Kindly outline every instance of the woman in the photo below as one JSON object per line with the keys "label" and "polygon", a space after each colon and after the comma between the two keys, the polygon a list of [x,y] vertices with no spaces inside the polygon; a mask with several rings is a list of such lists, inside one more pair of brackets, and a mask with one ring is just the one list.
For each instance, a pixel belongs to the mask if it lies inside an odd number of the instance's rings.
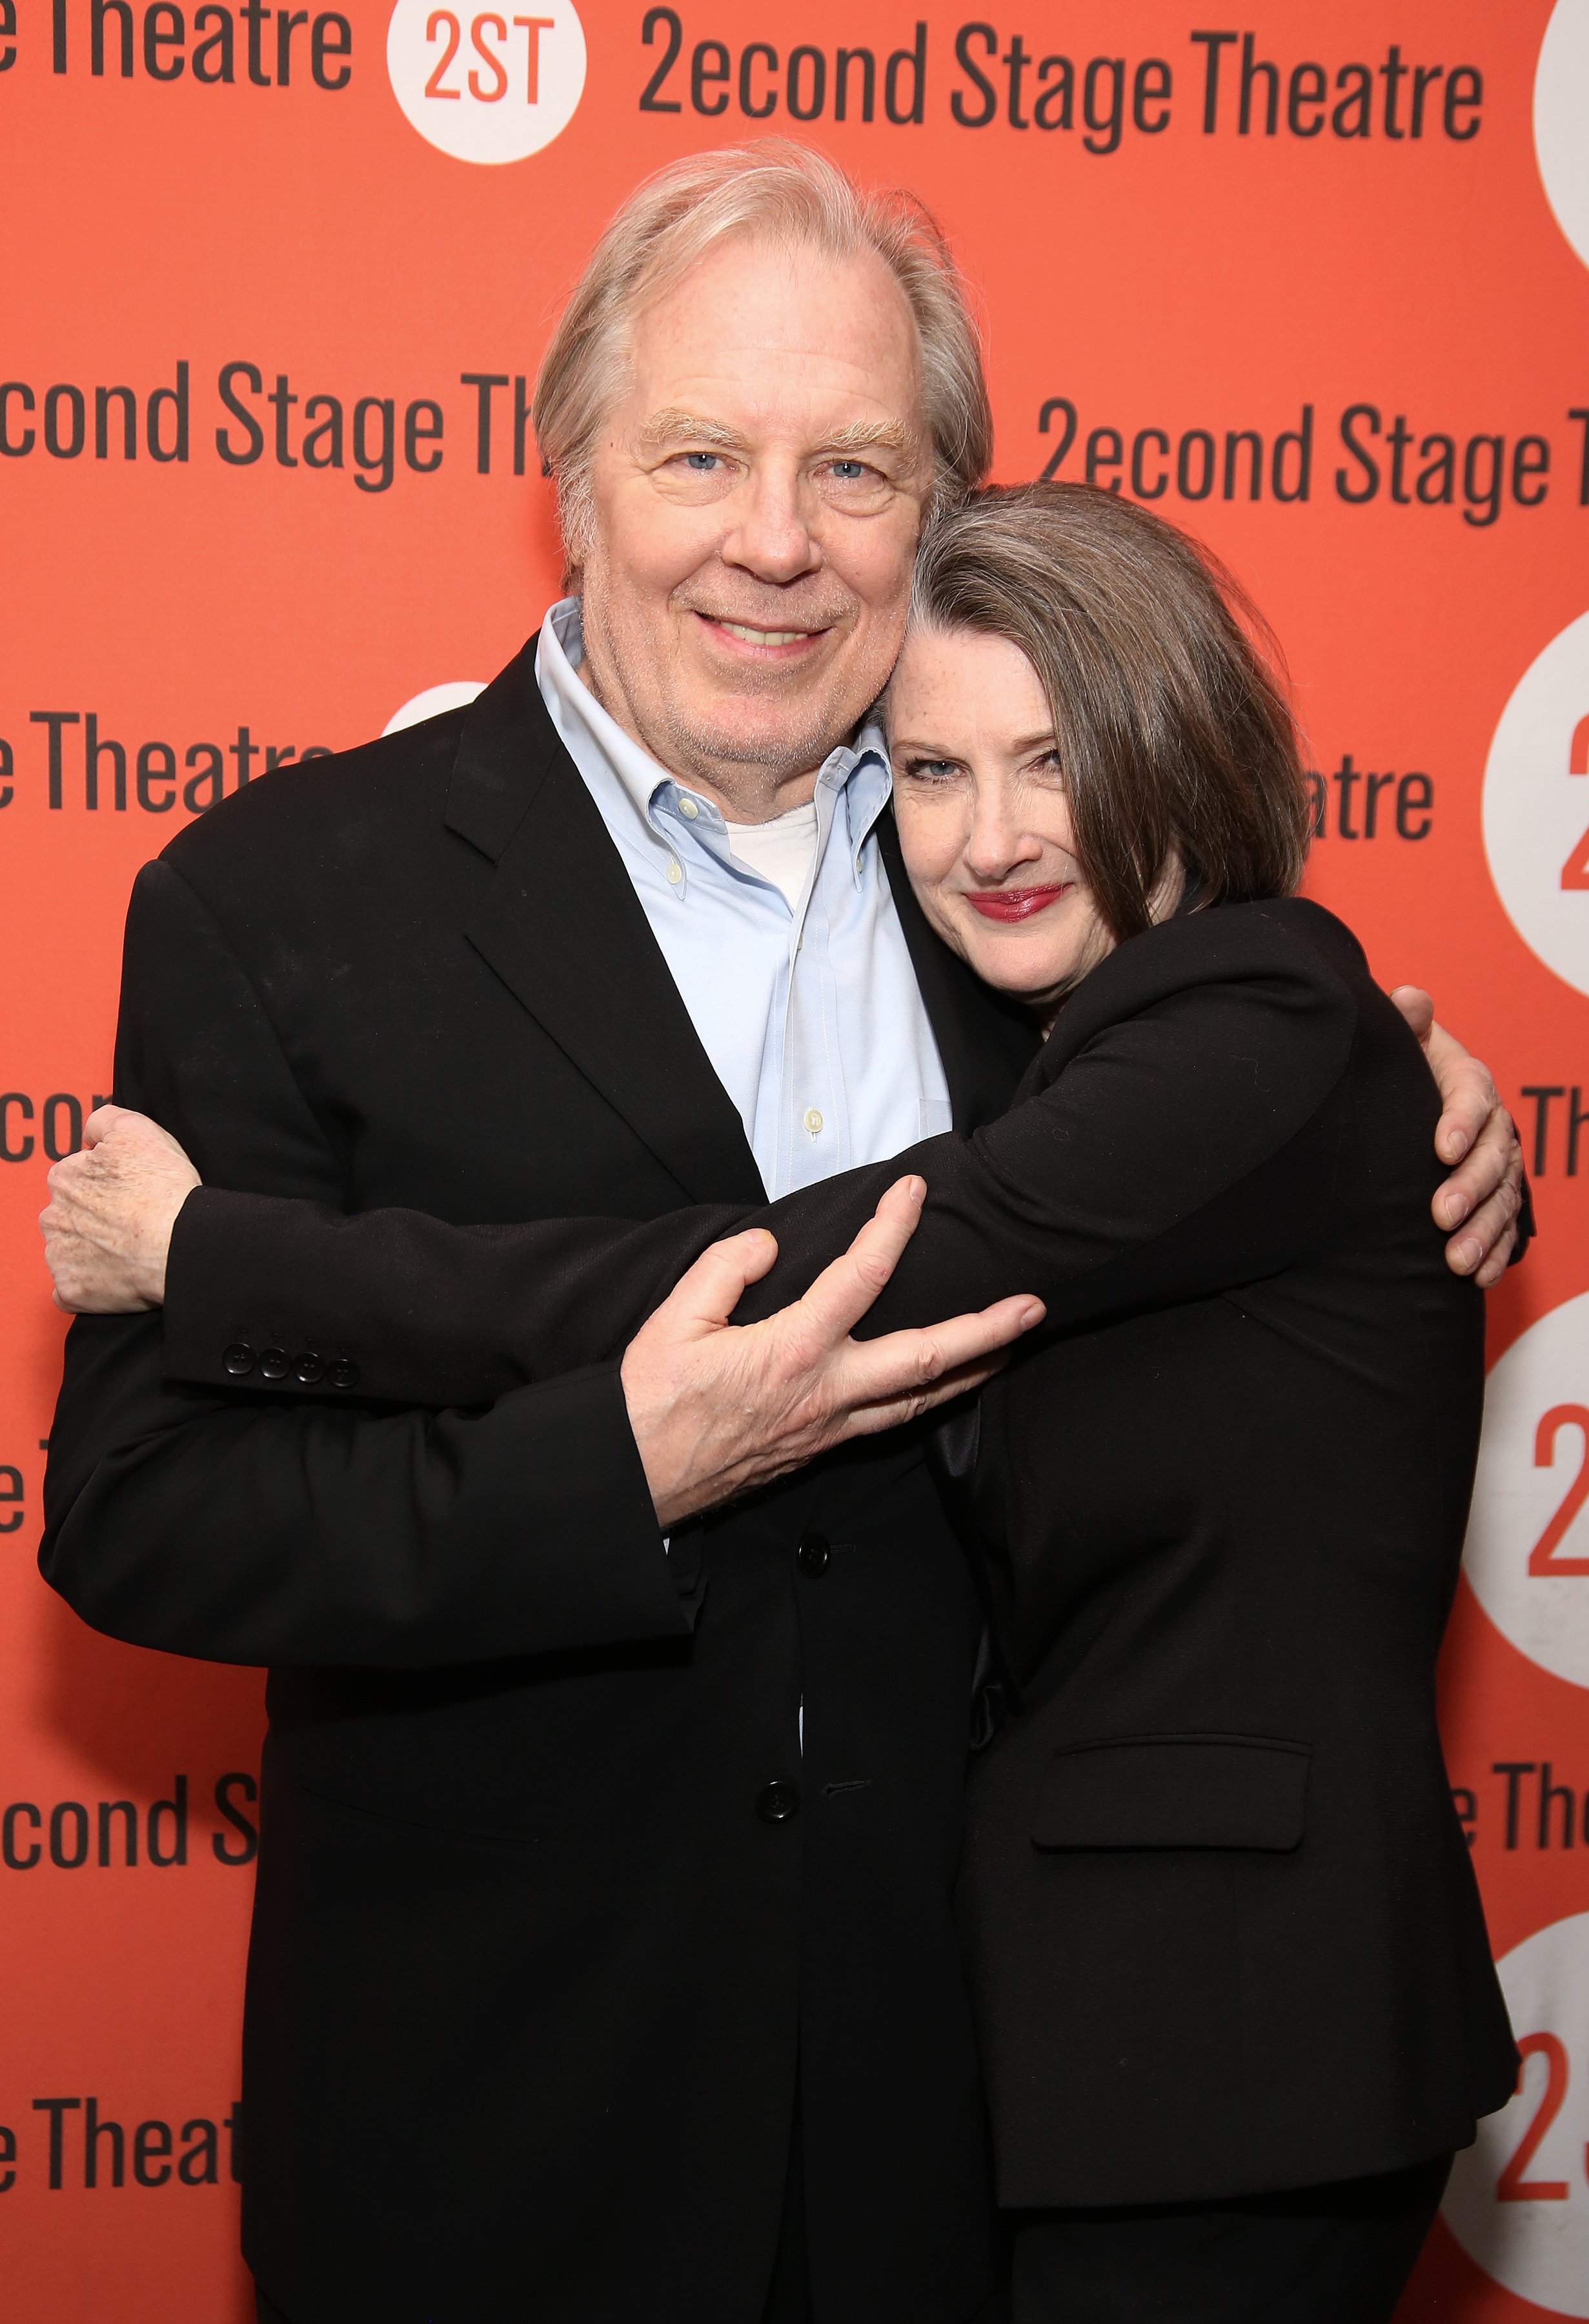
{"label": "woman", "polygon": [[[784,1305],[861,1229],[902,1166],[926,1184],[920,1227],[868,1319],[868,1333],[925,1321],[1025,1288],[1047,1303],[1047,1325],[941,1443],[983,1561],[998,1684],[971,1783],[962,1901],[1019,2324],[1389,2319],[1437,2202],[1451,2153],[1511,2091],[1516,2061],[1434,1722],[1434,1666],[1457,1569],[1482,1402],[1482,1305],[1429,1227],[1436,1097],[1417,1046],[1340,922],[1292,895],[1304,856],[1304,791],[1290,714],[1211,564],[1150,513],[1101,492],[1037,486],[985,493],[937,524],[923,547],[912,624],[887,702],[899,851],[926,920],[976,973],[1034,1010],[1048,1037],[1010,1113],[968,1139],[940,1139],[743,1217],[716,1209],[629,1228],[589,1222],[471,1233],[418,1220],[328,1221],[327,1278],[390,1281],[395,1316],[439,1253],[455,1315],[479,1305],[451,1360],[427,1379],[418,1352],[377,1385],[406,1399],[462,1402],[616,1351],[709,1239],[736,1223],[770,1226],[779,1259],[735,1314],[749,1323]],[[555,1252],[558,1300],[503,1302]]]}

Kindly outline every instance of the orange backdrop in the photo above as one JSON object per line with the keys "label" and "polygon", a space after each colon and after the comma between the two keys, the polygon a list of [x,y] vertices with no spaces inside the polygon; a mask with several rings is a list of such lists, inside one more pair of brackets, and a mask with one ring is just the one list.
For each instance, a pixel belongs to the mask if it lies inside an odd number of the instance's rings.
{"label": "orange backdrop", "polygon": [[108,1084],[123,909],[132,876],[186,817],[291,754],[359,742],[427,687],[489,678],[535,625],[558,579],[550,505],[514,423],[557,305],[599,226],[637,178],[680,152],[767,130],[809,135],[865,179],[904,180],[937,210],[985,303],[1002,478],[1087,475],[1145,496],[1211,542],[1249,586],[1286,645],[1318,777],[1311,890],[1357,927],[1383,981],[1417,980],[1495,1074],[1526,1134],[1542,1231],[1535,1254],[1490,1303],[1498,1399],[1443,1679],[1451,1772],[1530,2057],[1523,2093],[1471,2163],[1403,2311],[1474,2324],[1589,2311],[1589,1520],[1573,1476],[1589,1454],[1588,1052],[1589,622],[1589,136],[1587,0],[1248,0],[1227,14],[1176,0],[1002,0],[985,20],[935,0],[543,1],[534,20],[407,1],[304,12],[131,0],[1,0],[0,943],[4,947],[0,1220],[8,1295],[0,1340],[0,2280],[14,2324],[242,2324],[232,2155],[262,1680],[120,1646],[89,1633],[40,1582],[33,1560],[60,1338],[33,1231],[46,1171]]}

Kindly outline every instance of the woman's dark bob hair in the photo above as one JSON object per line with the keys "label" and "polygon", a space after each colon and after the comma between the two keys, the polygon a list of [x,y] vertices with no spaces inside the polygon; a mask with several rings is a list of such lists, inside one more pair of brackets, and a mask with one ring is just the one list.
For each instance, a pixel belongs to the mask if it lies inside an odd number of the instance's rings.
{"label": "woman's dark bob hair", "polygon": [[1267,630],[1228,575],[1207,551],[1148,510],[1103,490],[1079,484],[1038,484],[980,491],[932,523],[920,545],[911,619],[933,629],[998,635],[1020,648],[1035,669],[1050,705],[1079,864],[1107,927],[1121,942],[1152,924],[1153,894],[1177,853],[1208,904],[1283,896],[1297,887],[1306,857],[1309,812],[1298,740]]}

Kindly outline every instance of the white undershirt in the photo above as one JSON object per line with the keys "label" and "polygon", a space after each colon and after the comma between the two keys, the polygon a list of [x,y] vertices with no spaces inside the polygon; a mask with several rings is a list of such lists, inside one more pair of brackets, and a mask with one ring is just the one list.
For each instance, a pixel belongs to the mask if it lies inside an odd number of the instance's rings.
{"label": "white undershirt", "polygon": [[793,911],[798,909],[814,863],[818,839],[818,808],[814,799],[767,822],[749,825],[724,820],[731,856],[781,890]]}

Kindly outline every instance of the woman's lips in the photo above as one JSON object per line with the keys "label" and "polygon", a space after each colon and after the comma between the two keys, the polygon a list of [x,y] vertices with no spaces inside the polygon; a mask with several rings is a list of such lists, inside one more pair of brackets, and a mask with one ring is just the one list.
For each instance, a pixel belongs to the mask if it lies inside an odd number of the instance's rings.
{"label": "woman's lips", "polygon": [[972,908],[987,918],[1006,923],[1024,921],[1042,910],[1068,892],[1072,882],[983,892],[966,892],[965,899]]}

